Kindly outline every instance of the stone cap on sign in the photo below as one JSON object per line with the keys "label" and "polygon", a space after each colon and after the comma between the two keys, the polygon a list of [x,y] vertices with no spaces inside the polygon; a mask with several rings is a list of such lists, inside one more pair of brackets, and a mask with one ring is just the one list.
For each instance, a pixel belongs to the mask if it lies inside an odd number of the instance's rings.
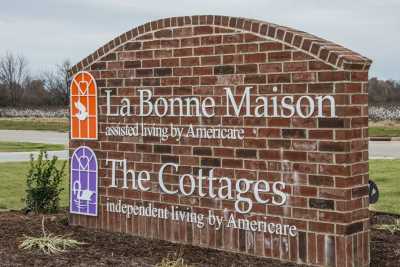
{"label": "stone cap on sign", "polygon": [[301,31],[267,22],[257,20],[238,17],[234,17],[213,15],[196,15],[194,16],[186,16],[166,18],[157,20],[144,24],[122,34],[109,42],[72,67],[69,72],[72,75],[86,68],[108,53],[129,41],[144,35],[164,29],[195,25],[207,25],[225,27],[229,29],[235,29],[247,31],[279,42],[304,52],[326,63],[339,70],[368,70],[372,61],[365,57],[340,45]]}

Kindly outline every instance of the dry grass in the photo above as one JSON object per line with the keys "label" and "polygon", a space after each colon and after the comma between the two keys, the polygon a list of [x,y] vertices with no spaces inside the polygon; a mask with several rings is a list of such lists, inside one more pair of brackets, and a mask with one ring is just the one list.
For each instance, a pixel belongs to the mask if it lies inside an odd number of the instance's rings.
{"label": "dry grass", "polygon": [[166,257],[161,262],[156,265],[156,267],[192,267],[192,266],[185,263],[183,258],[173,259]]}
{"label": "dry grass", "polygon": [[194,267],[191,265],[186,264],[182,256],[183,255],[183,251],[181,247],[175,253],[171,254],[170,253],[167,257],[163,258],[161,262],[156,265],[156,267]]}
{"label": "dry grass", "polygon": [[65,236],[60,236],[54,235],[45,231],[44,222],[45,218],[43,215],[42,222],[42,236],[38,237],[24,236],[24,240],[22,242],[19,246],[20,249],[29,250],[38,250],[48,255],[61,253],[66,252],[68,248],[74,248],[78,247],[84,243],[77,241],[73,239],[66,238]]}
{"label": "dry grass", "polygon": [[375,121],[369,121],[369,136],[372,137],[400,137],[400,121],[389,120],[385,120],[383,121],[379,121],[373,122]]}
{"label": "dry grass", "polygon": [[375,225],[374,227],[375,229],[384,230],[390,232],[392,234],[394,234],[400,232],[400,219],[397,219],[395,223],[393,224],[385,224]]}
{"label": "dry grass", "polygon": [[372,121],[370,120],[369,123],[369,127],[400,127],[400,119],[399,121],[393,120],[374,121]]}

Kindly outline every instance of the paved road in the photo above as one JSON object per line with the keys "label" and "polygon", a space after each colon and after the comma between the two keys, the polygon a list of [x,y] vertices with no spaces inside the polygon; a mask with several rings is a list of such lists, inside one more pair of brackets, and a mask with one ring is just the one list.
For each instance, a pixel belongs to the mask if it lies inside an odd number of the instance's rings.
{"label": "paved road", "polygon": [[[10,162],[25,161],[29,161],[30,159],[30,155],[33,154],[35,158],[36,158],[39,152],[0,152],[0,162]],[[56,156],[60,159],[67,159],[68,157],[68,153],[67,149],[62,151],[50,151],[49,150],[48,155],[50,159],[54,156]]]}
{"label": "paved road", "polygon": [[62,144],[66,145],[68,142],[68,133],[55,132],[51,131],[17,130],[0,130],[0,141],[21,142],[43,143],[52,144]]}
{"label": "paved road", "polygon": [[[43,143],[52,144],[59,144],[68,145],[68,133],[64,133],[49,131],[45,131],[11,130],[0,130],[0,141],[21,142]],[[32,154],[36,157],[39,152],[0,152],[0,162],[26,161],[29,161],[30,157],[30,154]],[[50,158],[54,155],[61,159],[68,159],[68,150],[63,151],[51,151],[47,154],[51,157]]]}
{"label": "paved road", "polygon": [[400,159],[400,141],[392,141],[388,142],[384,141],[370,141],[369,146],[369,155],[371,159],[376,158]]}

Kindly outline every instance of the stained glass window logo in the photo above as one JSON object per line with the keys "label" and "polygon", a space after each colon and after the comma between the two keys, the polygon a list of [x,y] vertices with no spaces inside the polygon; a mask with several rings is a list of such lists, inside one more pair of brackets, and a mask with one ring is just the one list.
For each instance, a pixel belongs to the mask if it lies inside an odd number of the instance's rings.
{"label": "stained glass window logo", "polygon": [[71,82],[70,89],[70,105],[71,139],[97,139],[97,101],[97,87],[95,79],[89,72],[81,71],[75,75]]}
{"label": "stained glass window logo", "polygon": [[71,165],[70,202],[70,213],[93,216],[97,216],[98,204],[98,165],[96,156],[92,149],[86,146],[79,146],[74,152],[71,158]]}

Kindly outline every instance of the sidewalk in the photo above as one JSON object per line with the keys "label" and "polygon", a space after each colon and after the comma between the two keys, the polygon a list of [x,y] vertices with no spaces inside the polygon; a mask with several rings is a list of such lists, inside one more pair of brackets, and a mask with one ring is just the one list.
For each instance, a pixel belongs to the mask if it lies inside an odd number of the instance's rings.
{"label": "sidewalk", "polygon": [[[45,131],[23,130],[0,130],[0,141],[13,142],[27,142],[36,143],[57,144],[68,145],[68,133],[55,132],[51,131]],[[26,161],[30,161],[30,155],[33,154],[36,158],[39,152],[0,152],[0,162],[7,162]],[[68,150],[64,150],[60,151],[49,151],[48,154],[51,159],[55,155],[60,159],[68,159]]]}
{"label": "sidewalk", "polygon": [[370,159],[400,159],[400,142],[398,141],[370,141],[369,144],[369,155]]}
{"label": "sidewalk", "polygon": [[59,144],[68,145],[68,133],[57,132],[51,131],[45,131],[23,130],[0,130],[0,141],[17,142],[45,143],[48,144]]}
{"label": "sidewalk", "polygon": [[[25,161],[29,161],[30,159],[30,155],[33,154],[35,158],[36,158],[39,153],[38,151],[36,152],[0,152],[0,162],[10,162]],[[51,157],[56,156],[60,159],[64,160],[68,159],[68,150],[64,150],[60,151],[49,151],[48,154],[49,158],[53,158]]]}

